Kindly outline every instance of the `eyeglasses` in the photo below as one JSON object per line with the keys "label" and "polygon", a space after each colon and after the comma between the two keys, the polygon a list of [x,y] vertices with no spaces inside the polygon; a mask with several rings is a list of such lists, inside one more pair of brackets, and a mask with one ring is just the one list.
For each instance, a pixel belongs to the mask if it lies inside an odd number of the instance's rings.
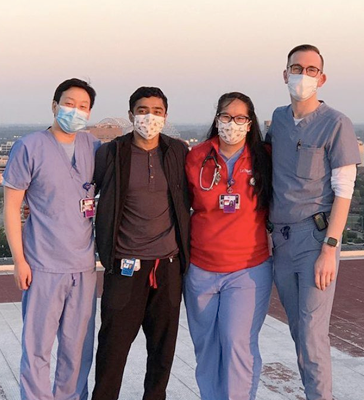
{"label": "eyeglasses", "polygon": [[232,117],[232,116],[226,113],[218,113],[217,116],[217,118],[220,122],[225,123],[229,123],[232,119],[238,125],[242,125],[250,121],[250,119],[249,117],[240,115]]}
{"label": "eyeglasses", "polygon": [[306,70],[306,74],[311,77],[315,77],[317,76],[319,72],[323,72],[318,68],[313,66],[304,67],[299,64],[293,64],[289,66],[289,67],[292,74],[302,74],[303,71]]}

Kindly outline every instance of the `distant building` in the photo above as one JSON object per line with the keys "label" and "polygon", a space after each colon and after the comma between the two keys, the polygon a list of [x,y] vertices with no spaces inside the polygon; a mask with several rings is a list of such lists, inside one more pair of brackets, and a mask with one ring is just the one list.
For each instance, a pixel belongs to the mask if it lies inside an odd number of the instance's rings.
{"label": "distant building", "polygon": [[121,136],[128,132],[132,129],[132,124],[127,120],[123,118],[105,118],[98,123],[94,125],[87,128],[87,130],[97,138],[103,143],[108,142],[119,136]]}
{"label": "distant building", "polygon": [[191,138],[186,141],[190,148],[191,148],[199,143],[199,139],[195,138]]}
{"label": "distant building", "polygon": [[5,143],[0,144],[0,153],[1,155],[5,155],[9,154],[10,151],[14,143],[14,141],[8,141]]}
{"label": "distant building", "polygon": [[263,139],[264,139],[268,131],[271,124],[271,120],[265,120],[264,122],[264,126],[262,134],[263,135]]}
{"label": "distant building", "polygon": [[[0,157],[0,173],[1,175],[5,169],[7,162],[9,157],[7,155],[3,155],[1,156]],[[2,175],[1,176],[0,181],[0,185],[2,182]]]}
{"label": "distant building", "polygon": [[166,121],[163,129],[162,132],[164,134],[174,138],[179,139],[181,138],[181,136],[177,129],[176,129],[174,125],[173,125],[167,121]]}
{"label": "distant building", "polygon": [[360,163],[359,167],[364,167],[364,146],[363,141],[358,138],[357,140],[358,140],[359,150],[361,161],[361,165]]}
{"label": "distant building", "polygon": [[[87,131],[92,134],[104,143],[110,141],[119,136],[121,136],[132,131],[133,127],[132,123],[126,119],[117,117],[112,117],[110,118],[106,118],[94,125],[87,128]],[[166,121],[164,128],[163,127],[162,133],[175,138],[180,138],[180,134],[176,128],[170,123]]]}

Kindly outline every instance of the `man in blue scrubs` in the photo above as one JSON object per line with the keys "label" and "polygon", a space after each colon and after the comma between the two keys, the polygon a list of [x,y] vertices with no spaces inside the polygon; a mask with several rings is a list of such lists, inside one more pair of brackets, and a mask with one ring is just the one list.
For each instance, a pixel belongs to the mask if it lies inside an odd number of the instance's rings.
{"label": "man in blue scrubs", "polygon": [[291,334],[295,342],[298,364],[307,400],[332,400],[332,382],[329,333],[329,325],[339,261],[341,236],[347,219],[356,175],[356,164],[360,162],[358,146],[352,124],[346,116],[328,106],[317,98],[317,91],[325,82],[324,61],[318,49],[311,45],[300,45],[290,51],[283,79],[288,86],[292,104],[275,110],[267,139],[272,145],[273,177],[273,201],[269,216],[274,226],[273,236],[274,248],[274,277],[281,301],[287,313]]}
{"label": "man in blue scrubs", "polygon": [[[92,221],[94,207],[92,179],[94,170],[94,154],[100,143],[91,134],[82,131],[86,126],[96,93],[88,83],[74,78],[61,83],[55,92],[52,104],[54,119],[52,126],[46,130],[30,134],[16,141],[13,147],[3,176],[5,189],[4,219],[7,236],[14,260],[14,275],[17,286],[23,291],[22,307],[23,315],[22,355],[20,373],[21,399],[32,400],[86,400],[88,396],[87,378],[92,362],[94,334],[94,324],[96,293],[96,278]],[[58,346],[55,379],[52,392],[49,378],[51,350],[57,334]],[[25,223],[22,233],[20,210],[23,198],[29,206],[31,213]]]}

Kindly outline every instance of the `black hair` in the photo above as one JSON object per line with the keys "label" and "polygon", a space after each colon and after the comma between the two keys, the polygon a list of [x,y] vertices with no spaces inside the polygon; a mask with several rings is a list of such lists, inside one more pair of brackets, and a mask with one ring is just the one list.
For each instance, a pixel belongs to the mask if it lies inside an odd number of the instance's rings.
{"label": "black hair", "polygon": [[288,53],[287,60],[287,66],[288,66],[290,58],[293,54],[300,51],[304,52],[311,51],[316,52],[320,57],[322,65],[322,69],[323,71],[324,64],[324,60],[322,55],[317,47],[309,44],[303,44],[295,47]]}
{"label": "black hair", "polygon": [[71,78],[61,83],[56,89],[53,98],[54,101],[58,104],[63,93],[64,92],[73,87],[77,87],[83,89],[88,93],[90,100],[90,109],[92,109],[95,100],[96,94],[95,90],[85,81],[75,78]]}
{"label": "black hair", "polygon": [[[248,111],[248,116],[251,121],[250,130],[247,134],[246,139],[246,144],[250,150],[252,163],[252,173],[255,180],[254,193],[258,199],[257,209],[268,209],[272,194],[272,165],[271,158],[266,149],[263,140],[257,117],[256,116],[253,103],[249,97],[239,92],[231,92],[221,96],[218,102],[216,116],[220,113],[223,109],[235,100],[239,100],[246,104]],[[215,118],[207,134],[207,141],[218,135],[218,129],[216,125],[216,117]]]}
{"label": "black hair", "polygon": [[159,88],[155,87],[143,87],[145,86],[138,88],[131,96],[129,100],[129,110],[132,112],[137,101],[141,99],[141,98],[145,98],[156,97],[162,99],[166,112],[168,108],[168,102],[167,98],[164,94]]}

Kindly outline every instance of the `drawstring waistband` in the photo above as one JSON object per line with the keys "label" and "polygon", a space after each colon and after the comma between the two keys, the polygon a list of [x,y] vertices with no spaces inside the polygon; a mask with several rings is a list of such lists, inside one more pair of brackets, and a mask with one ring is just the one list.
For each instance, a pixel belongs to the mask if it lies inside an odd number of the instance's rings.
{"label": "drawstring waistband", "polygon": [[[176,254],[165,259],[155,259],[154,264],[149,274],[149,284],[151,288],[156,289],[158,288],[157,279],[157,275],[156,277],[158,266],[160,265],[160,261],[166,260],[168,259],[171,264],[175,259],[179,258],[178,257],[178,253]],[[116,270],[120,271],[121,265],[121,260],[119,259],[115,259],[114,262],[114,268],[115,272]],[[77,281],[76,277],[72,274],[73,286],[77,286]],[[141,264],[144,260],[140,260]],[[138,273],[139,269],[135,271]],[[143,266],[140,267],[143,269]]]}
{"label": "drawstring waistband", "polygon": [[156,258],[155,263],[151,271],[150,270],[149,279],[150,287],[157,289],[157,282],[156,273],[160,260],[161,259],[157,259]]}
{"label": "drawstring waistband", "polygon": [[74,287],[78,285],[79,274],[76,274],[72,273],[71,276],[72,282],[72,286],[74,286]]}
{"label": "drawstring waistband", "polygon": [[[149,279],[150,287],[154,288],[152,289],[156,289],[158,288],[156,275],[157,269],[159,265],[160,261],[160,259],[156,259],[155,262],[155,263],[151,271],[150,270]],[[168,258],[170,263],[172,263],[174,259],[175,256],[171,256]]]}

